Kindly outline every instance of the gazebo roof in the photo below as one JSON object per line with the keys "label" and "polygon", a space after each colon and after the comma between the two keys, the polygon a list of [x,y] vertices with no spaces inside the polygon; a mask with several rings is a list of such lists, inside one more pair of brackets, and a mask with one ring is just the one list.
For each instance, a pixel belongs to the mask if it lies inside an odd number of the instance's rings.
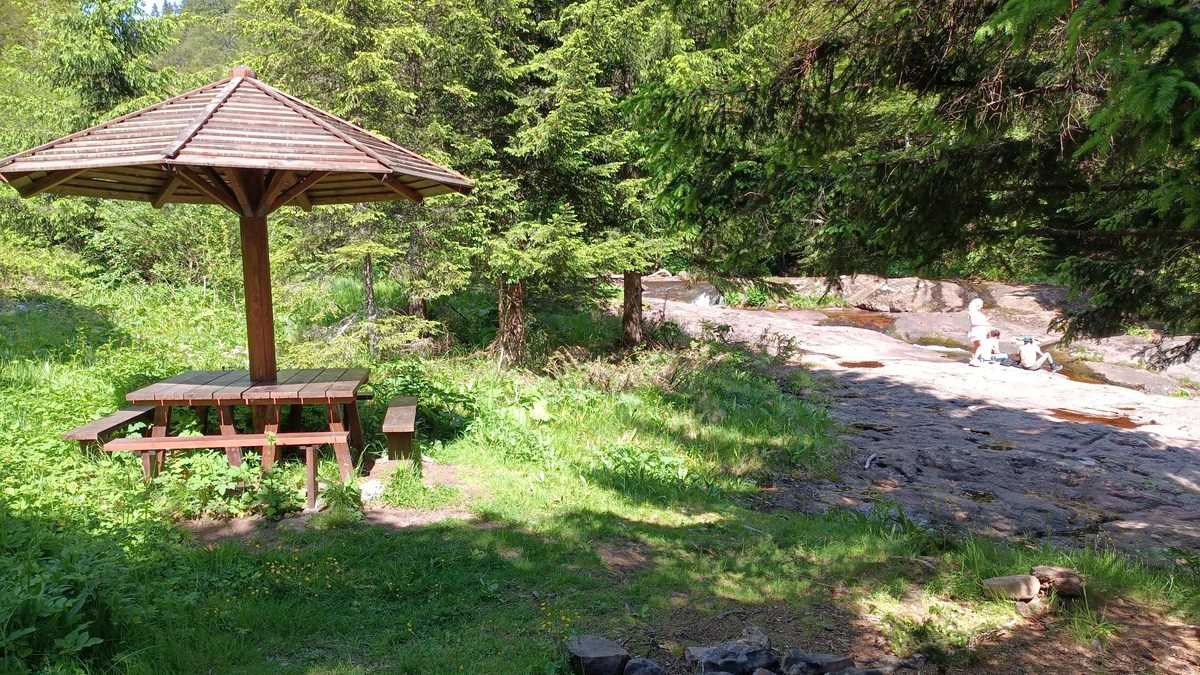
{"label": "gazebo roof", "polygon": [[263,215],[288,203],[304,206],[427,197],[452,192],[468,193],[473,187],[471,180],[418,154],[282,92],[256,79],[253,71],[240,66],[229,77],[140,110],[0,160],[0,176],[26,197],[43,192],[163,203],[216,203],[243,214]]}

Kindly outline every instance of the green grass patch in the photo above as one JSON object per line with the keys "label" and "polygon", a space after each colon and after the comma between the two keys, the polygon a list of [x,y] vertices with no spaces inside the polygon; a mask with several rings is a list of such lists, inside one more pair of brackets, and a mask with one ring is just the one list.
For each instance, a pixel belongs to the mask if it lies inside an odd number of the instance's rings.
{"label": "green grass patch", "polygon": [[[5,284],[0,320],[0,562],[1,670],[133,673],[485,672],[545,675],[561,669],[561,640],[575,631],[642,636],[678,616],[680,597],[693,615],[714,620],[730,611],[783,606],[814,625],[871,615],[895,650],[941,650],[954,663],[979,635],[1013,618],[1011,608],[982,597],[978,580],[1043,564],[1073,565],[1087,576],[1092,612],[1112,597],[1132,598],[1187,617],[1200,616],[1198,583],[1189,566],[1155,571],[1112,553],[1066,551],[944,536],[915,526],[882,503],[873,513],[841,512],[820,516],[754,510],[761,479],[787,474],[801,480],[830,476],[843,457],[817,381],[801,372],[780,378],[779,362],[716,343],[619,355],[603,350],[612,322],[562,313],[538,318],[546,339],[544,368],[508,371],[476,353],[368,362],[375,399],[362,408],[369,452],[386,451],[378,430],[388,399],[401,394],[419,398],[417,446],[440,463],[454,465],[472,490],[424,486],[415,472],[397,472],[382,499],[396,507],[430,510],[454,504],[474,517],[397,530],[363,523],[356,485],[339,485],[333,457],[321,457],[327,512],[302,530],[278,526],[262,537],[198,547],[176,521],[183,517],[258,514],[276,518],[298,507],[304,475],[294,458],[263,479],[251,461],[244,471],[229,470],[218,452],[173,456],[163,477],[146,487],[135,457],[87,453],[60,438],[62,431],[115,409],[131,388],[191,368],[243,367],[241,305],[206,289],[98,284],[65,252],[60,270],[77,270],[50,284],[45,259],[0,245]],[[298,329],[280,341],[281,367],[307,367],[308,350]],[[616,576],[602,555],[604,547],[635,547],[645,562]],[[1101,617],[1072,614],[1080,639],[1105,634]],[[562,348],[590,322],[595,330],[582,354]],[[195,430],[196,419],[180,414],[177,431]],[[914,614],[912,596],[931,609]]]}

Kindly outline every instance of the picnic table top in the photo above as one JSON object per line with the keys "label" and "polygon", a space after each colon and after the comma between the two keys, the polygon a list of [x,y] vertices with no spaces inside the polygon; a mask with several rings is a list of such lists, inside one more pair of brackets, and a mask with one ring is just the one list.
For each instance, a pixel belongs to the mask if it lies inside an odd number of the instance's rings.
{"label": "picnic table top", "polygon": [[253,383],[248,371],[229,370],[211,371],[188,371],[141,388],[127,394],[126,399],[132,403],[166,405],[233,405],[238,404],[257,405],[346,403],[356,400],[359,388],[368,380],[369,371],[361,368],[317,368],[313,369],[282,369],[273,383]]}

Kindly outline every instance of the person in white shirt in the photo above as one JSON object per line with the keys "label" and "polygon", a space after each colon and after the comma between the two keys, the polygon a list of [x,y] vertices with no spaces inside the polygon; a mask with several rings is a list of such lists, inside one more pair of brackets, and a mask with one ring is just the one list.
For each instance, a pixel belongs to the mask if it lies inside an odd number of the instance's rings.
{"label": "person in white shirt", "polygon": [[1000,341],[1001,332],[997,329],[991,329],[984,340],[974,354],[973,362],[978,363],[997,363],[1008,365],[1010,356],[1001,350]]}
{"label": "person in white shirt", "polygon": [[1026,336],[1022,338],[1022,343],[1020,347],[1020,363],[1022,367],[1028,370],[1040,370],[1044,365],[1049,364],[1052,371],[1057,372],[1062,369],[1062,365],[1056,364],[1051,354],[1043,352],[1033,337]]}
{"label": "person in white shirt", "polygon": [[970,326],[967,337],[975,356],[972,360],[971,365],[978,365],[978,357],[991,328],[989,320],[982,311],[983,305],[982,299],[976,298],[970,301],[967,311]]}

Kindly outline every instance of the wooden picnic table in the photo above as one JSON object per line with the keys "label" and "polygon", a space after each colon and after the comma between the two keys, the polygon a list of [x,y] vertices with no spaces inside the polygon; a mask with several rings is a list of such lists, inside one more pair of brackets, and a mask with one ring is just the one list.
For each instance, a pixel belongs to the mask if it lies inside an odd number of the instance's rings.
{"label": "wooden picnic table", "polygon": [[[280,432],[283,407],[288,407],[290,414],[282,425],[298,431],[303,406],[319,406],[326,410],[327,430],[331,432],[349,432],[348,442],[333,443],[342,479],[347,480],[353,471],[350,446],[362,449],[362,433],[357,404],[360,388],[368,381],[369,371],[361,368],[280,369],[275,383],[253,383],[249,371],[226,370],[216,371],[188,371],[141,388],[125,395],[129,403],[155,406],[150,436],[154,438],[167,437],[173,407],[192,407],[201,421],[201,433],[212,440],[212,448],[224,447],[230,464],[241,465],[243,448],[232,444],[224,446],[222,440],[238,434],[234,424],[233,406],[250,406],[255,434],[272,434]],[[277,459],[274,445],[263,448],[262,467],[269,470]],[[208,414],[211,407],[217,410],[219,433],[208,436]],[[162,470],[166,448],[157,451],[157,470]]]}

